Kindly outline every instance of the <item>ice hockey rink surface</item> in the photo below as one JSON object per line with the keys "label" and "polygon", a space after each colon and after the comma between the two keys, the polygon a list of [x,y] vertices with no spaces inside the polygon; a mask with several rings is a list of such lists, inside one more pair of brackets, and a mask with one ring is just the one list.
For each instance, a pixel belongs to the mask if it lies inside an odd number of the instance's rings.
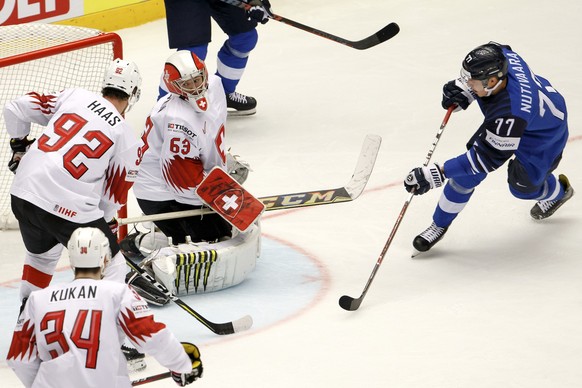
{"label": "ice hockey rink surface", "polygon": [[[223,323],[250,314],[254,319],[253,329],[235,335],[217,336],[175,305],[155,309],[157,319],[167,323],[179,339],[200,345],[205,375],[191,387],[284,388],[346,388],[360,386],[406,388],[582,388],[582,261],[580,253],[582,222],[582,68],[581,1],[429,1],[399,2],[382,0],[352,1],[272,0],[274,13],[350,40],[360,40],[394,21],[402,27],[399,35],[378,46],[362,52],[274,21],[259,27],[260,37],[238,91],[258,98],[257,115],[227,121],[227,142],[232,152],[250,163],[253,170],[245,186],[256,197],[340,187],[350,179],[365,135],[372,133],[384,138],[375,167],[365,192],[354,202],[266,213],[263,218],[263,250],[254,273],[241,285],[215,293],[183,297],[184,301],[210,320]],[[341,295],[359,296],[407,198],[401,182],[411,168],[422,165],[446,112],[440,106],[442,84],[458,76],[462,59],[472,48],[492,40],[511,45],[531,66],[565,96],[569,110],[570,139],[557,172],[566,174],[578,194],[551,218],[537,223],[528,214],[533,203],[513,199],[507,188],[505,166],[489,176],[439,244],[430,253],[411,259],[412,239],[429,225],[440,189],[413,199],[360,310],[347,312],[337,305]],[[123,40],[125,58],[137,62],[144,79],[141,100],[127,117],[138,133],[154,101],[164,60],[169,54],[164,19],[118,32]],[[24,251],[18,231],[0,231],[2,258],[0,262],[0,387],[5,388],[22,386],[4,361],[18,310],[18,287]],[[477,105],[453,114],[432,159],[439,162],[458,155],[482,118]],[[207,61],[210,72],[216,69],[215,55],[225,36],[215,27]],[[72,277],[64,256],[53,281],[65,282]],[[148,368],[132,378],[160,373],[165,370],[148,356]],[[140,214],[133,198],[128,206],[131,217]],[[150,387],[175,386],[168,378]]]}

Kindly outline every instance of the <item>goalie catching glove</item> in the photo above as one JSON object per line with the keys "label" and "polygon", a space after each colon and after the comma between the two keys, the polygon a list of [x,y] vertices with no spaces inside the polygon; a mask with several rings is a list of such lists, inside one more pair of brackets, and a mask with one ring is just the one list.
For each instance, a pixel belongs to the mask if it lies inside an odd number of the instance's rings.
{"label": "goalie catching glove", "polygon": [[445,178],[444,174],[438,164],[434,163],[426,166],[415,168],[411,171],[405,179],[404,182],[405,189],[415,195],[423,195],[431,189],[443,186]]}
{"label": "goalie catching glove", "polygon": [[10,146],[13,152],[12,157],[8,163],[8,167],[11,172],[16,173],[16,171],[22,158],[26,154],[31,144],[37,139],[29,139],[26,136],[22,138],[14,138],[10,139]]}
{"label": "goalie catching glove", "polygon": [[173,380],[175,381],[177,385],[182,387],[188,385],[192,383],[197,379],[202,377],[203,368],[198,347],[191,343],[185,342],[181,342],[182,346],[192,362],[192,371],[189,373],[182,373],[171,371],[171,375]]}
{"label": "goalie catching glove", "polygon": [[251,171],[249,163],[243,160],[239,159],[239,155],[233,155],[229,152],[226,156],[226,169],[228,174],[241,185],[247,180],[249,172]]}

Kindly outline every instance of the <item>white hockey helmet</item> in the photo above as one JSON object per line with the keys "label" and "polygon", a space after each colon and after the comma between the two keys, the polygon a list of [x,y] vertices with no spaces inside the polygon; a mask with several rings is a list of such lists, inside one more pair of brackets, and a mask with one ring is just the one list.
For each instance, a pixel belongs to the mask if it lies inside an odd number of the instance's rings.
{"label": "white hockey helmet", "polygon": [[109,240],[101,230],[93,227],[83,227],[75,229],[67,245],[70,263],[72,269],[81,268],[95,268],[99,267],[103,271],[110,259],[111,253]]}
{"label": "white hockey helmet", "polygon": [[124,112],[129,112],[132,106],[139,100],[141,92],[141,85],[142,79],[137,66],[135,63],[123,60],[118,58],[113,61],[112,62],[105,72],[102,88],[113,88],[124,92],[129,95],[128,106]]}
{"label": "white hockey helmet", "polygon": [[208,75],[206,67],[203,61],[197,57],[194,53],[188,50],[179,50],[170,56],[165,62],[163,80],[169,92],[182,96],[185,99],[199,112],[206,111],[208,106],[206,95],[208,88]]}

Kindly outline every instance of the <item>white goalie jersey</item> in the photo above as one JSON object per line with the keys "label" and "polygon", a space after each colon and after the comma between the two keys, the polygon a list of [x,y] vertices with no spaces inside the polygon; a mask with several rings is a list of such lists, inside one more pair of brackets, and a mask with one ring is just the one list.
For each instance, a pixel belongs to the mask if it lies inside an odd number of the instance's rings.
{"label": "white goalie jersey", "polygon": [[30,296],[16,326],[6,361],[26,387],[61,388],[93,387],[98,388],[131,387],[126,364],[121,348],[125,335],[139,351],[152,355],[163,366],[175,372],[188,373],[192,371],[192,364],[183,347],[163,323],[156,322],[146,302],[125,284],[103,280],[79,279],[64,285],[54,286],[34,292]]}
{"label": "white goalie jersey", "polygon": [[169,93],[158,101],[146,121],[146,127],[143,133],[144,153],[139,176],[133,188],[136,198],[152,201],[161,201],[174,200],[178,202],[193,205],[203,205],[194,190],[212,168],[217,166],[224,169],[226,164],[225,125],[227,114],[226,99],[220,79],[214,75],[209,75],[209,86],[206,97],[208,108],[203,112],[197,112],[186,100],[175,94]]}
{"label": "white goalie jersey", "polygon": [[48,212],[76,223],[86,223],[103,217],[108,221],[113,218],[116,212],[127,200],[127,193],[137,175],[139,141],[130,127],[112,104],[101,96],[82,89],[66,89],[58,93],[42,94],[32,92],[7,104],[4,109],[4,118],[10,138],[21,138],[30,134],[31,122],[45,126],[41,134],[21,160],[11,188],[11,194],[30,202]]}

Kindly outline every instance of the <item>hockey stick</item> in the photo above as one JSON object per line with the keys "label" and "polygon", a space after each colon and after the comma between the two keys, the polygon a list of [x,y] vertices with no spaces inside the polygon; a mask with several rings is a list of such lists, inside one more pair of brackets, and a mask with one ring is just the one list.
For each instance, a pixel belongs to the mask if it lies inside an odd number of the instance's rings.
{"label": "hockey stick", "polygon": [[131,385],[133,386],[137,386],[142,385],[153,382],[171,377],[171,372],[165,372],[163,373],[162,373],[146,377],[131,381]]}
{"label": "hockey stick", "polygon": [[[408,207],[414,196],[414,190],[409,196],[402,208],[395,224],[379,256],[371,274],[366,284],[360,297],[356,299],[347,295],[343,295],[339,300],[339,305],[344,309],[350,311],[354,311],[358,309],[362,302],[375,276],[394,237],[405,214]],[[426,167],[429,163],[451,114],[456,107],[457,106],[452,106],[448,109],[430,150],[427,155],[424,165]]]}
{"label": "hockey stick", "polygon": [[[381,136],[368,134],[365,139],[353,174],[349,182],[344,186],[339,188],[279,195],[257,198],[265,204],[266,211],[279,210],[352,201],[359,197],[366,185],[372,172],[381,143]],[[123,225],[151,221],[155,221],[195,216],[212,213],[212,209],[196,209],[192,210],[157,214],[123,219],[118,219],[119,225]]]}
{"label": "hockey stick", "polygon": [[[400,30],[399,26],[393,22],[389,24],[374,34],[368,37],[358,41],[351,41],[331,34],[300,23],[272,13],[269,18],[324,38],[328,39],[355,49],[362,50],[370,48],[390,39],[396,35]],[[262,3],[252,1],[248,3],[237,0],[220,0],[226,3],[244,9],[248,11],[254,5],[262,5]]]}
{"label": "hockey stick", "polygon": [[153,277],[143,269],[129,259],[125,258],[128,265],[141,276],[147,280],[160,291],[170,298],[176,304],[195,318],[201,323],[213,332],[220,335],[226,335],[235,333],[249,329],[253,323],[252,317],[248,315],[234,321],[223,323],[215,323],[208,320],[201,315],[180,299],[171,293],[164,285],[160,283]]}

